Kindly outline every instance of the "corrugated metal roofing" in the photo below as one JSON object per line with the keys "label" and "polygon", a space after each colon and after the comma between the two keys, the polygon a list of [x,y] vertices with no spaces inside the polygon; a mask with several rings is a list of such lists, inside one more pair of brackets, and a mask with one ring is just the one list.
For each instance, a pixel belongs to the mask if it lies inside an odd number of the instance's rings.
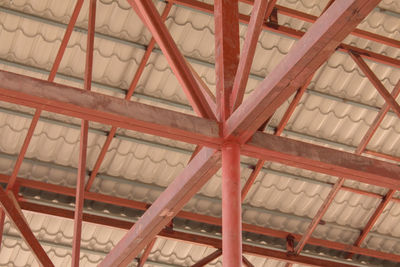
{"label": "corrugated metal roofing", "polygon": [[[358,69],[350,57],[337,51],[317,72],[286,128],[284,135],[309,142],[321,143],[335,148],[353,151],[358,144],[384,102],[375,89]],[[149,203],[153,202],[164,188],[179,174],[189,159],[194,146],[120,129],[108,152],[91,190],[98,192]],[[6,70],[43,79],[47,78],[46,72],[51,68],[75,1],[60,1],[2,0],[0,4],[0,68]],[[303,233],[337,178],[267,162],[243,204],[243,222],[296,233]],[[94,55],[93,90],[118,97],[128,88],[151,36],[125,1],[99,0]],[[71,187],[75,186],[79,144],[79,120],[44,112],[44,118],[39,122],[19,175],[27,178]],[[166,24],[180,49],[213,92],[215,90],[214,57],[214,24],[212,16],[175,5],[167,18]],[[342,190],[337,196],[323,219],[326,224],[318,226],[313,235],[318,238],[349,244],[353,243],[379,203],[378,199]],[[193,114],[185,95],[161,52],[155,49],[135,91],[134,100]],[[0,173],[10,174],[29,126],[32,110],[1,102],[0,123]],[[73,221],[27,212],[28,221],[50,255],[56,266],[70,266]],[[296,41],[290,38],[264,31],[260,36],[247,90],[247,96],[288,52]],[[189,266],[212,252],[210,248],[159,238],[150,256],[148,266]],[[396,254],[400,253],[400,231],[399,224],[400,204],[396,202],[388,205],[364,243],[365,247]],[[124,231],[84,223],[82,266],[95,266],[122,236]],[[86,47],[86,31],[81,29],[74,32],[68,45],[56,82],[81,87],[84,70],[83,60]],[[358,28],[395,39],[400,40],[400,1],[384,0]],[[221,217],[221,177],[217,173],[185,207],[187,211]],[[400,157],[400,129],[398,118],[391,112],[379,127],[367,149]],[[0,265],[21,266],[36,266],[34,259],[8,222],[0,256]],[[92,129],[89,135],[88,169],[92,169],[104,141],[108,126],[91,123]],[[400,49],[382,45],[350,35],[344,42],[395,58],[400,59]],[[328,1],[283,0],[277,4],[318,16]],[[367,62],[390,92],[400,77],[400,69]],[[280,14],[279,23],[305,32],[312,25]],[[124,214],[133,220],[141,214],[93,203],[96,209],[119,215]],[[346,180],[345,185],[384,195],[387,189]],[[283,266],[284,263],[252,256],[247,257],[256,266]],[[254,160],[243,157],[242,184],[249,177]],[[271,121],[269,131],[278,124],[289,103],[288,100],[276,113]],[[24,190],[25,195],[38,201],[48,201],[49,195],[41,192]],[[88,11],[85,3],[76,25],[86,28]],[[73,200],[51,195],[50,200],[69,204]],[[241,13],[251,13],[251,6],[240,4]],[[188,227],[195,232],[203,232],[208,226]],[[242,44],[247,27],[241,25],[240,31]],[[160,13],[165,5],[160,1],[154,1]],[[221,266],[221,260],[214,260],[210,266]],[[367,259],[367,263],[381,264],[385,262]],[[309,246],[307,252],[314,250]]]}

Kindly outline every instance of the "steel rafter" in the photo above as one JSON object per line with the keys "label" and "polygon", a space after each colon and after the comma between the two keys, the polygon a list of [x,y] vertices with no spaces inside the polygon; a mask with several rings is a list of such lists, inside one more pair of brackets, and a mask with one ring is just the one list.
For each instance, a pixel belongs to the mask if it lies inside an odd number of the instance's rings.
{"label": "steel rafter", "polygon": [[13,192],[9,191],[7,192],[0,186],[0,203],[3,210],[12,221],[20,233],[25,242],[29,247],[33,253],[38,263],[42,265],[47,267],[54,266],[49,257],[40,244],[34,235],[29,226],[29,225],[20,209],[18,203],[14,197]]}
{"label": "steel rafter", "polygon": [[[339,178],[334,187],[333,187],[310,224],[302,238],[296,247],[295,252],[298,255],[302,250],[315,229],[328,209],[333,200],[339,191],[339,190],[343,189],[344,178]],[[385,103],[385,104],[375,118],[374,121],[362,139],[355,152],[355,154],[359,155],[364,152],[367,145],[370,140],[377,129],[379,125],[383,120],[388,111],[391,106],[389,103]],[[383,199],[377,209],[371,217],[364,229],[356,241],[354,246],[360,246],[362,242],[366,237],[369,232],[372,228],[378,218],[394,195],[395,191],[394,189],[390,189],[389,191]],[[391,97],[394,99],[396,99],[400,92],[400,79],[399,81],[393,90]],[[357,58],[355,60],[362,60],[361,58]],[[353,255],[350,252],[349,257]]]}
{"label": "steel rafter", "polygon": [[204,90],[202,90],[183,56],[180,52],[168,30],[157,11],[154,5],[151,1],[144,1],[128,0],[128,2],[133,8],[142,20],[152,34],[157,43],[160,47],[177,79],[180,83],[188,99],[196,113],[201,115],[202,117],[216,119],[215,113],[209,105],[209,103],[206,98]]}
{"label": "steel rafter", "polygon": [[[228,235],[223,233],[224,263],[238,267],[242,260],[241,249],[230,249],[241,243],[240,194],[240,153],[246,155],[332,175],[336,173],[348,178],[390,188],[393,192],[400,184],[397,174],[399,169],[393,165],[335,150],[255,132],[293,92],[311,76],[361,20],[367,15],[379,1],[375,0],[366,1],[356,0],[349,1],[338,0],[324,13],[297,44],[283,61],[261,84],[259,88],[229,117],[231,90],[234,80],[238,58],[233,50],[238,50],[238,42],[233,42],[233,48],[222,52],[222,57],[217,57],[217,78],[223,81],[217,89],[217,106],[223,107],[216,111],[210,104],[206,89],[180,53],[151,1],[139,1],[129,0],[151,32],[165,54],[170,65],[185,91],[193,107],[202,117],[214,119],[214,121],[165,111],[167,119],[162,121],[155,119],[155,113],[161,109],[86,92],[79,92],[74,88],[46,83],[35,79],[25,79],[27,87],[21,86],[21,81],[15,81],[22,76],[0,72],[0,77],[5,78],[5,83],[0,90],[0,98],[7,101],[76,117],[83,119],[82,130],[82,139],[87,141],[88,120],[110,124],[114,127],[122,127],[210,147],[201,149],[180,175],[161,195],[145,213],[138,222],[117,245],[101,264],[103,266],[128,264],[179,211],[183,206],[197,191],[220,167],[221,153],[215,148],[222,149],[223,176],[236,178],[238,186],[233,189],[231,180],[223,186],[227,190],[235,191],[233,200],[235,207],[231,209],[227,204],[223,220],[231,215],[238,214],[229,224],[224,224],[223,231],[234,224],[238,224],[234,235],[240,239],[229,239]],[[227,36],[230,42],[236,36],[237,30],[216,23],[216,52],[221,47],[230,46],[224,40]],[[377,88],[392,107],[400,114],[400,107],[385,89]],[[285,255],[285,260],[291,262],[314,263],[316,262],[298,255]],[[83,206],[84,179],[80,179],[82,190],[76,192],[78,212]],[[221,115],[223,131],[217,131],[219,126],[215,120],[219,111]],[[224,18],[223,11],[216,4],[216,20]],[[262,252],[268,255],[280,259],[284,257],[277,252]],[[81,153],[80,172],[85,174],[83,157]],[[231,17],[234,22],[239,20],[239,12],[233,12],[236,16]],[[94,38],[94,29],[89,30],[88,38]],[[82,222],[82,211],[80,216],[75,219],[76,224]],[[85,77],[85,89],[92,82]],[[336,157],[346,158],[346,162],[338,161]],[[139,111],[137,115],[130,115],[129,111]],[[88,54],[93,51],[88,41]],[[343,184],[338,183],[334,188],[340,188]],[[227,28],[218,34],[218,28],[222,29]],[[252,137],[249,143],[240,146]],[[45,89],[56,89],[49,93]],[[362,58],[352,52],[352,56]],[[250,48],[246,53],[253,54]],[[43,85],[38,91],[34,88]],[[23,89],[16,89],[17,84]],[[223,133],[223,140],[218,133]],[[228,119],[225,126],[224,119]],[[246,251],[246,244],[242,249]],[[62,107],[56,106],[62,103]]]}
{"label": "steel rafter", "polygon": [[[341,43],[337,50],[347,53],[350,51],[354,51],[361,55],[363,58],[398,68],[400,67],[400,60],[383,55],[364,49],[358,48],[354,46]],[[289,27],[281,25],[277,25],[274,23],[267,23],[269,22],[263,24],[263,29],[272,32],[282,34],[286,36],[291,37],[296,39],[300,39],[305,33],[301,31],[293,29]],[[213,5],[207,4],[203,2],[196,0],[169,0],[175,4],[195,9],[206,13],[213,14]],[[286,11],[285,15],[289,15],[289,14],[293,17],[297,16],[303,20],[311,19],[308,14],[302,13],[292,9],[287,9],[276,5],[275,7],[279,8]],[[381,37],[391,44],[399,41],[381,36],[376,36],[371,34],[367,34],[370,36],[374,36],[374,41],[378,41]],[[250,20],[250,16],[240,14],[239,19],[241,23],[248,24]],[[317,20],[317,17],[313,16],[313,22]]]}
{"label": "steel rafter", "polygon": [[[214,121],[142,104],[70,87],[0,71],[0,77],[3,81],[0,90],[0,99],[28,106],[41,106],[45,109],[54,112],[74,116],[80,118],[127,128],[174,139],[217,148],[223,143],[218,134],[219,130],[218,124]],[[398,184],[397,166],[369,158],[353,155],[349,153],[335,150],[290,139],[256,132],[255,137],[247,144],[242,147],[242,154],[283,163],[293,166],[302,166],[307,169],[331,175],[340,175],[346,178],[395,189]],[[347,162],[340,162],[337,157],[347,158]],[[310,152],[321,154],[320,159]],[[160,121],[159,114],[163,114],[164,118]],[[301,148],[308,149],[308,151],[298,150]],[[269,145],[267,141],[276,142]],[[322,157],[323,153],[329,153]],[[366,164],[361,167],[361,163]]]}
{"label": "steel rafter", "polygon": [[[311,237],[309,243],[313,245],[326,247],[332,249],[344,251],[387,260],[400,262],[400,256],[395,257],[391,254],[369,249],[349,246],[349,245]],[[131,208],[144,211],[149,207],[148,203],[125,199],[93,192],[86,192],[85,197],[86,199],[123,207]],[[17,184],[22,187],[30,188],[68,196],[75,196],[75,190],[72,188],[28,179],[17,177]],[[301,240],[301,235],[273,229],[243,223],[242,227],[244,231],[284,239],[286,239],[289,234],[293,236],[296,241]],[[207,215],[202,215],[184,211],[180,211],[176,217],[177,217],[203,223],[220,226],[222,225],[221,218],[212,217]],[[0,174],[0,182],[5,182],[8,180],[9,176]],[[382,196],[376,195],[371,195],[377,198],[382,198]],[[363,194],[363,192],[354,192],[356,193]],[[395,200],[400,201],[400,199],[392,199]]]}
{"label": "steel rafter", "polygon": [[[49,74],[47,81],[53,82],[55,78],[57,72],[66,49],[68,43],[77,19],[83,4],[83,0],[77,0],[75,7],[65,32],[54,62]],[[7,193],[14,188],[14,185],[19,171],[33,135],[40,117],[41,113],[41,108],[37,108],[32,119],[26,136],[17,159],[11,176],[7,184],[6,191]],[[5,217],[4,211],[0,209],[0,240],[2,239]]]}
{"label": "steel rafter", "polygon": [[145,264],[150,254],[150,253],[154,246],[157,240],[157,238],[154,238],[147,246],[144,250],[139,260],[138,259],[138,263],[137,267],[143,267]]}
{"label": "steel rafter", "polygon": [[[374,0],[361,3],[357,1],[335,1],[332,5],[303,36],[294,46],[286,56],[231,116],[227,121],[224,131],[225,136],[234,135],[242,144],[250,139],[252,135],[263,123],[268,118],[273,115],[276,109],[297,89],[304,84],[309,77],[323,64],[336,49],[340,45],[340,41],[344,39],[370,12],[380,1]],[[357,17],[353,14],[357,12]]]}
{"label": "steel rafter", "polygon": [[[89,122],[86,120],[81,121],[79,154],[78,169],[76,187],[74,222],[74,230],[72,250],[72,260],[71,267],[79,267],[81,242],[82,228],[82,222],[84,198],[85,189],[86,167]],[[90,0],[89,5],[88,31],[87,38],[85,69],[84,84],[84,90],[89,91],[91,90],[93,66],[94,39],[96,16],[96,4],[97,0]]]}
{"label": "steel rafter", "polygon": [[[338,263],[337,261],[332,261],[310,256],[291,256],[282,251],[257,246],[247,245],[247,244],[243,246],[243,251],[247,254],[260,257],[271,258],[278,260],[288,261],[296,263],[314,266],[329,266],[336,267]],[[200,235],[192,234],[170,230],[162,230],[159,234],[159,236],[196,244],[221,249],[221,239],[207,237]],[[51,207],[28,202],[22,199],[20,202],[21,207],[26,210],[62,217],[67,218],[73,218],[73,212],[69,210]],[[127,230],[131,229],[134,225],[134,223],[91,214],[84,214],[83,220],[89,222],[107,226],[119,228]],[[347,264],[341,261],[340,266],[349,267],[353,267],[356,265]]]}
{"label": "steel rafter", "polygon": [[400,106],[396,101],[390,94],[381,82],[366,63],[361,57],[361,56],[356,53],[352,52],[349,53],[351,57],[366,76],[374,86],[385,101],[390,107],[397,115],[399,118],[400,116]]}
{"label": "steel rafter", "polygon": [[[291,116],[294,112],[296,108],[307,88],[311,82],[312,79],[314,75],[312,75],[300,89],[296,92],[295,96],[287,109],[275,131],[275,135],[280,136],[282,133]],[[244,200],[251,188],[265,163],[265,160],[259,160],[256,165],[242,189],[241,196],[243,202]]]}
{"label": "steel rafter", "polygon": [[208,148],[203,148],[193,159],[182,172],[163,192],[138,221],[135,227],[132,227],[124,237],[118,243],[99,265],[100,267],[113,266],[125,266],[130,263],[151,240],[161,231],[182,208],[191,197],[217,172],[221,165],[221,152]]}
{"label": "steel rafter", "polygon": [[243,99],[244,95],[250,72],[251,67],[254,57],[258,40],[260,34],[262,29],[261,27],[263,23],[265,18],[270,16],[271,12],[276,0],[271,0],[267,1],[261,0],[256,0],[252,10],[252,12],[245,39],[238,66],[237,72],[235,77],[231,95],[230,98],[230,113],[232,113],[241,103]]}
{"label": "steel rafter", "polygon": [[216,259],[222,255],[222,251],[223,250],[219,249],[217,250],[205,257],[199,261],[197,262],[193,265],[190,267],[202,267]]}
{"label": "steel rafter", "polygon": [[[152,38],[147,46],[147,48],[143,56],[136,72],[127,92],[125,96],[125,100],[130,100],[145,69],[147,63],[154,48],[156,43],[154,38]],[[113,126],[112,127],[109,132],[101,150],[95,164],[93,169],[90,174],[90,176],[86,184],[85,189],[87,191],[89,191],[91,187],[103,161],[109,148],[118,128]],[[161,17],[162,20],[165,21],[172,7],[172,3],[168,3],[165,7]]]}

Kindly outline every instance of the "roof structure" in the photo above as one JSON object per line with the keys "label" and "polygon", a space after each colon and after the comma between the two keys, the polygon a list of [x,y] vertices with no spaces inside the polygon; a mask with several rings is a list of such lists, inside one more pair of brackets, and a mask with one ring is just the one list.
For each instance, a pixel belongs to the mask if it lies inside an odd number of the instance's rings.
{"label": "roof structure", "polygon": [[0,172],[1,234],[0,266],[223,266],[307,266],[400,266],[400,127],[400,107],[396,100],[400,92],[400,0],[242,0],[238,1],[206,0],[67,0],[0,0]]}

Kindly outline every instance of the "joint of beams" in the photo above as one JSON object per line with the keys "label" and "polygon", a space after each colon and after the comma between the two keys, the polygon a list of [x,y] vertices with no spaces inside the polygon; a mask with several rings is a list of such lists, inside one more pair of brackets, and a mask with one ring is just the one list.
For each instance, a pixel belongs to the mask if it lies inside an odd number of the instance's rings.
{"label": "joint of beams", "polygon": [[278,21],[278,9],[275,7],[274,7],[269,17],[268,19],[267,17],[267,23],[269,20],[269,22],[277,25],[279,24]]}
{"label": "joint of beams", "polygon": [[293,254],[295,253],[294,248],[294,243],[295,237],[293,235],[289,234],[288,236],[287,234],[286,241],[286,245],[287,253],[289,254]]}
{"label": "joint of beams", "polygon": [[165,227],[165,231],[169,232],[173,232],[174,228],[173,227],[173,218]]}

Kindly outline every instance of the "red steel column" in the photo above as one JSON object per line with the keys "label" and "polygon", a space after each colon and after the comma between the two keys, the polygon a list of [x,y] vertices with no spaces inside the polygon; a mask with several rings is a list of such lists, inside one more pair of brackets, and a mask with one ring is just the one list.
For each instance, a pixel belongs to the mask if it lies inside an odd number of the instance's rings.
{"label": "red steel column", "polygon": [[242,234],[241,211],[241,194],[240,171],[240,147],[238,143],[230,142],[223,145],[222,150],[222,236],[223,266],[236,267],[241,266],[242,260]]}

